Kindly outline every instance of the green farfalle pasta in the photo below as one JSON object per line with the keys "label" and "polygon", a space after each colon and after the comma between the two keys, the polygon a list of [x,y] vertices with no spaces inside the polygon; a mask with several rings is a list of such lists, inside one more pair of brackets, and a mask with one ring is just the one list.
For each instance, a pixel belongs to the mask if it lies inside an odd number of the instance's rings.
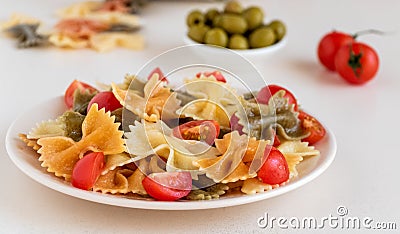
{"label": "green farfalle pasta", "polygon": [[226,193],[227,190],[229,190],[229,186],[225,184],[215,184],[211,186],[204,189],[201,189],[193,190],[188,194],[186,198],[189,200],[209,200],[218,198],[222,195]]}
{"label": "green farfalle pasta", "polygon": [[72,111],[68,111],[63,114],[61,118],[65,125],[65,132],[64,136],[72,138],[73,140],[77,142],[81,140],[82,136],[82,124],[85,118],[85,116],[77,112]]}
{"label": "green farfalle pasta", "polygon": [[303,130],[299,119],[298,118],[298,112],[294,111],[294,104],[289,104],[287,98],[284,99],[285,91],[281,90],[270,98],[268,105],[259,104],[253,99],[247,100],[243,99],[241,100],[246,116],[237,112],[236,114],[239,119],[239,123],[244,126],[243,131],[252,137],[256,137],[258,139],[272,139],[274,132],[275,132],[280,136],[287,140],[298,140],[307,137],[309,133]]}
{"label": "green farfalle pasta", "polygon": [[97,93],[97,91],[91,91],[89,90],[81,91],[78,89],[76,89],[74,93],[73,100],[73,105],[72,110],[76,112],[78,112],[83,115],[86,115],[87,113],[87,109],[88,105],[91,100]]}

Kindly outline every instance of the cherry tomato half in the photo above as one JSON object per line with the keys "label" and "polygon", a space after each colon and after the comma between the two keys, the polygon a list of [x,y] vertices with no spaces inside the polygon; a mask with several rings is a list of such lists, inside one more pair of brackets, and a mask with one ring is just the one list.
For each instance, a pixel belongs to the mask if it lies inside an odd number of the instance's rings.
{"label": "cherry tomato half", "polygon": [[90,108],[93,105],[91,104],[97,103],[99,109],[105,108],[105,111],[113,111],[117,109],[122,107],[122,106],[111,91],[105,91],[97,94],[92,98],[88,105],[87,111],[89,112]]}
{"label": "cherry tomato half", "polygon": [[266,160],[258,172],[258,176],[263,182],[271,185],[280,184],[288,180],[289,178],[289,170],[287,162],[283,154],[276,148],[271,146],[267,146],[264,152],[264,157],[267,157]]}
{"label": "cherry tomato half", "polygon": [[218,71],[214,71],[212,72],[205,72],[201,73],[201,72],[196,74],[196,77],[199,78],[203,75],[206,77],[214,76],[215,77],[217,81],[221,82],[226,83],[226,79],[225,78],[222,74],[222,73]]}
{"label": "cherry tomato half", "polygon": [[157,67],[149,74],[148,79],[149,81],[154,74],[158,74],[159,76],[159,80],[164,81],[168,83],[168,81],[166,77],[165,77],[163,73],[159,67]]}
{"label": "cherry tomato half", "polygon": [[379,59],[377,54],[375,50],[369,46],[363,43],[355,42],[341,47],[336,54],[335,59],[335,63],[336,69],[340,76],[350,83],[355,84],[361,84],[365,83],[369,81],[374,77],[378,70],[379,66]]}
{"label": "cherry tomato half", "polygon": [[323,37],[319,43],[317,52],[318,54],[319,61],[327,68],[332,71],[336,71],[335,62],[335,56],[338,50],[343,46],[351,43],[354,42],[354,38],[350,35],[345,33],[334,31],[332,32],[327,34]]}
{"label": "cherry tomato half", "polygon": [[298,108],[297,100],[296,99],[294,95],[288,90],[280,86],[276,85],[269,85],[267,86],[266,86],[259,91],[256,98],[257,102],[263,104],[268,104],[269,99],[276,93],[281,90],[283,90],[286,92],[285,93],[284,97],[288,99],[288,103],[290,104],[294,104],[294,109],[297,110]]}
{"label": "cherry tomato half", "polygon": [[319,121],[312,116],[303,111],[299,111],[299,116],[298,116],[301,122],[302,128],[310,132],[309,136],[303,139],[303,141],[309,142],[310,146],[311,145],[319,141],[325,136],[326,132],[325,128],[322,125]]}
{"label": "cherry tomato half", "polygon": [[204,142],[210,145],[212,145],[218,136],[220,132],[220,127],[217,121],[211,120],[194,120],[178,126],[173,129],[173,135],[178,138],[188,140],[195,140]]}
{"label": "cherry tomato half", "polygon": [[80,81],[76,80],[74,80],[69,86],[65,92],[64,99],[64,101],[66,105],[68,108],[72,108],[73,106],[74,98],[74,94],[76,90],[79,90],[81,92],[85,92],[87,89],[91,93],[97,92],[97,89],[96,89],[90,85]]}
{"label": "cherry tomato half", "polygon": [[192,180],[190,172],[163,172],[161,173],[153,173],[149,175],[143,179],[142,184],[144,188],[149,195],[157,200],[166,201],[174,201],[179,199],[189,194],[192,188]]}
{"label": "cherry tomato half", "polygon": [[74,167],[72,173],[71,182],[74,187],[79,188],[84,190],[88,190],[92,188],[94,184],[97,180],[104,166],[105,162],[104,154],[101,152],[91,152],[86,155],[77,162]]}

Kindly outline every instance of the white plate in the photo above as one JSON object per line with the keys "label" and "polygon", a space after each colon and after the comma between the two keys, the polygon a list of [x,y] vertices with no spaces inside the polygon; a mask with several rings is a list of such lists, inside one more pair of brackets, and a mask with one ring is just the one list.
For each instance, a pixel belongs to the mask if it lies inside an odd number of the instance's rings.
{"label": "white plate", "polygon": [[[271,54],[283,48],[287,43],[287,35],[278,42],[272,45],[266,47],[260,48],[251,49],[243,50],[231,50],[243,56],[264,55]],[[206,44],[199,43],[193,40],[186,35],[185,35],[183,41],[184,39],[185,44],[190,45],[202,45],[201,49],[202,49],[206,52],[214,52],[218,53],[221,52],[223,53],[227,48],[220,47]]]}
{"label": "white plate", "polygon": [[6,138],[6,148],[11,159],[17,167],[30,177],[40,183],[52,189],[71,196],[99,203],[123,207],[149,209],[162,210],[190,210],[226,207],[255,202],[277,196],[286,193],[299,187],[309,182],[323,173],[328,167],[334,159],[336,151],[336,142],[333,134],[327,127],[327,136],[315,146],[321,152],[320,156],[313,157],[306,159],[298,166],[299,176],[283,186],[264,193],[252,195],[244,195],[240,194],[209,201],[189,201],[167,202],[149,200],[122,196],[102,194],[97,192],[86,191],[75,188],[68,183],[50,173],[46,172],[46,169],[41,167],[36,155],[34,151],[25,145],[18,137],[18,133],[27,133],[38,122],[56,117],[65,111],[63,97],[57,97],[49,100],[34,107],[15,120],[13,124],[9,127]]}

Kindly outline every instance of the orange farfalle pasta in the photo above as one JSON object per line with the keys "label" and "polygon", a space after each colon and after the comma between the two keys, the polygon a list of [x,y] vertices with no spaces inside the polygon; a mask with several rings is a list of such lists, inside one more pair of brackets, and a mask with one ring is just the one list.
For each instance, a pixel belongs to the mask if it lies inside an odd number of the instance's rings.
{"label": "orange farfalle pasta", "polygon": [[154,74],[149,81],[145,84],[144,89],[144,96],[141,96],[136,92],[130,89],[126,90],[119,89],[116,84],[112,84],[112,90],[115,96],[123,106],[143,119],[150,122],[155,122],[161,119],[161,117],[169,119],[177,117],[176,110],[179,109],[179,105],[180,101],[176,97],[176,93],[171,92],[170,88],[163,87],[163,83],[159,79],[158,74]]}
{"label": "orange farfalle pasta", "polygon": [[19,138],[25,143],[26,143],[27,146],[32,148],[33,150],[37,151],[39,150],[41,146],[37,144],[37,140],[35,139],[28,139],[27,135],[25,134],[19,134]]}
{"label": "orange farfalle pasta", "polygon": [[120,123],[114,123],[115,117],[110,115],[110,112],[105,113],[105,109],[98,110],[97,104],[93,104],[82,124],[82,139],[78,142],[73,141],[71,138],[61,136],[41,138],[37,142],[41,147],[37,152],[41,155],[38,160],[42,162],[41,167],[47,167],[47,171],[55,173],[56,176],[63,177],[67,180],[70,179],[74,165],[87,151],[102,152],[106,155],[113,154],[118,154],[124,152],[125,150],[124,140],[122,138],[123,132],[118,130]]}
{"label": "orange farfalle pasta", "polygon": [[58,31],[61,34],[68,37],[75,38],[82,38],[87,39],[91,36],[100,32],[107,30],[110,26],[110,25],[104,22],[97,20],[88,19],[80,18],[73,18],[71,19],[65,19],[59,22],[55,27]]}

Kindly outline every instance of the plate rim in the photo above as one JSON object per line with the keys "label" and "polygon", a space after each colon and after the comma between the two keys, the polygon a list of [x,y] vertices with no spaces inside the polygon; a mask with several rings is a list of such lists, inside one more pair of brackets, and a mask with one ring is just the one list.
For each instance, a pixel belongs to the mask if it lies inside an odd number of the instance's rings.
{"label": "plate rim", "polygon": [[[63,96],[57,96],[46,100],[26,110],[13,121],[7,130],[5,141],[6,149],[9,157],[14,164],[25,174],[36,182],[61,193],[77,198],[97,203],[122,207],[155,210],[196,210],[228,207],[241,205],[255,202],[278,196],[296,189],[310,182],[321,175],[333,162],[336,154],[337,148],[336,138],[331,130],[325,125],[323,121],[318,120],[323,124],[326,129],[326,137],[325,141],[330,145],[327,156],[326,154],[319,167],[315,168],[310,172],[292,183],[290,182],[283,186],[270,190],[266,192],[249,195],[243,195],[236,197],[230,197],[212,200],[194,201],[178,201],[173,202],[132,199],[109,194],[103,194],[99,192],[87,191],[75,188],[66,182],[64,183],[58,183],[62,180],[49,173],[40,172],[34,167],[28,163],[22,157],[18,157],[18,148],[15,141],[20,141],[17,136],[21,132],[18,132],[18,123],[23,120],[23,116],[28,116],[27,114],[41,106],[45,105],[46,103],[59,102],[63,100]],[[41,163],[37,160],[39,168]],[[53,179],[48,179],[49,175]],[[30,147],[25,145],[26,149]]]}

